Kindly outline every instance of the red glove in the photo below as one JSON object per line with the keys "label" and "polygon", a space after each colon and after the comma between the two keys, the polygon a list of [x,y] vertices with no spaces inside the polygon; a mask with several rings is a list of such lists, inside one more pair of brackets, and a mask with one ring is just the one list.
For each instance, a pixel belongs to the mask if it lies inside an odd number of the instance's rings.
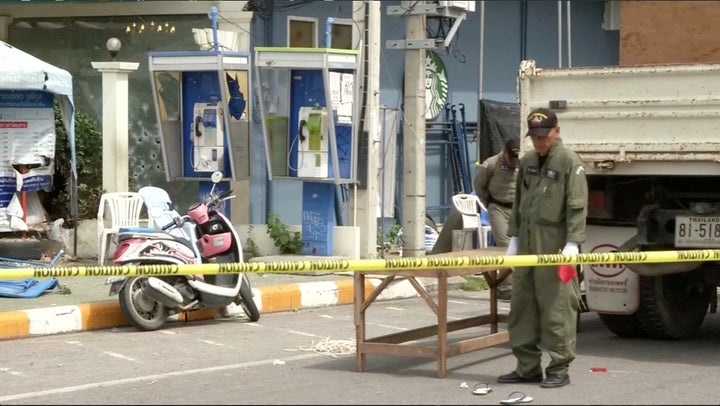
{"label": "red glove", "polygon": [[575,277],[577,273],[576,274],[575,266],[566,264],[558,266],[557,274],[561,281],[566,284]]}
{"label": "red glove", "polygon": [[[558,275],[561,281],[566,284],[576,276],[575,266],[567,264],[563,264],[558,266]],[[568,241],[561,251],[562,255],[577,255],[579,252],[579,248],[577,243]]]}

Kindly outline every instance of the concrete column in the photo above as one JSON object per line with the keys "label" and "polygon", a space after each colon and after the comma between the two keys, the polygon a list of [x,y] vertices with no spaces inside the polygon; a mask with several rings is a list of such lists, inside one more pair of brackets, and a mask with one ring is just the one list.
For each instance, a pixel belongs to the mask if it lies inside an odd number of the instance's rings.
{"label": "concrete column", "polygon": [[[403,166],[402,223],[405,245],[403,249],[403,257],[425,257],[424,236],[426,205],[425,163],[426,151],[425,111],[426,107],[425,84],[426,49],[405,49],[404,107],[403,138]],[[406,40],[426,40],[426,16],[409,14],[406,17]],[[427,1],[418,1],[416,5],[425,5]]]}
{"label": "concrete column", "polygon": [[128,74],[138,69],[140,63],[130,62],[113,62],[91,62],[92,67],[102,73],[102,97],[103,107],[102,112],[103,160],[103,189],[107,192],[129,192],[128,119],[129,114],[128,105]]}
{"label": "concrete column", "polygon": [[[358,30],[353,30],[353,44],[360,44],[363,51],[363,59],[368,58],[367,71],[359,71],[356,79],[362,84],[366,75],[368,79],[366,88],[361,85],[360,93],[366,92],[367,96],[366,114],[363,118],[363,131],[358,136],[368,138],[366,186],[362,189],[353,189],[357,199],[350,199],[353,205],[351,209],[357,212],[357,221],[352,225],[360,227],[360,258],[374,258],[378,255],[376,247],[377,241],[378,185],[378,171],[381,166],[378,157],[378,151],[381,141],[381,125],[379,121],[380,51],[381,47],[380,40],[381,36],[380,23],[381,19],[380,2],[371,2],[353,1],[353,21],[358,26]],[[361,36],[368,28],[367,49]],[[368,21],[365,21],[364,9],[369,6],[368,15]],[[356,102],[361,102],[362,97],[357,94]]]}

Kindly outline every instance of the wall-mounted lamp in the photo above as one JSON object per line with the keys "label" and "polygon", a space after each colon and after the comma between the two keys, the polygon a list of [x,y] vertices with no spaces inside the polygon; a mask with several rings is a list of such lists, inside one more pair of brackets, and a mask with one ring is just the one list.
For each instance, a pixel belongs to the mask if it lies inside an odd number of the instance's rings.
{"label": "wall-mounted lamp", "polygon": [[112,37],[107,40],[106,44],[106,48],[110,55],[113,61],[121,48],[122,45],[120,40],[118,38]]}
{"label": "wall-mounted lamp", "polygon": [[135,22],[126,26],[125,33],[128,34],[143,34],[146,32],[165,34],[173,34],[177,31],[175,25],[171,25],[167,22],[163,23],[155,23],[155,21],[151,21],[147,27],[144,22],[139,23]]}

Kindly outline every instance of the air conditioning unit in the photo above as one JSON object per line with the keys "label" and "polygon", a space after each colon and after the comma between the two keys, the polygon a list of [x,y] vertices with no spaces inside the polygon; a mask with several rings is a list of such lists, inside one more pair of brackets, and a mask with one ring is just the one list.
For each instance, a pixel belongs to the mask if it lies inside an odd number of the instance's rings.
{"label": "air conditioning unit", "polygon": [[[217,30],[217,36],[219,49],[222,51],[235,51],[239,49],[240,42],[242,33],[238,32]],[[212,28],[192,28],[194,42],[199,46],[201,50],[205,51],[214,49],[214,37]]]}
{"label": "air conditioning unit", "polygon": [[439,8],[444,8],[460,10],[468,11],[473,12],[475,11],[475,1],[437,1]]}

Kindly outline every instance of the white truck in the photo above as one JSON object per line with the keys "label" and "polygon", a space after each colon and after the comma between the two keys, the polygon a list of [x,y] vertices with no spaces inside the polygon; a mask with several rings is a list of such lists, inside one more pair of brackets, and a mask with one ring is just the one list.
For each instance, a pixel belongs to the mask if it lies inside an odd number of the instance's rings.
{"label": "white truck", "polygon": [[[547,106],[557,112],[562,142],[585,161],[589,187],[589,214],[587,220],[587,240],[581,247],[582,252],[639,251],[720,248],[720,64],[664,65],[615,67],[539,68],[532,59],[521,62],[518,78],[518,90],[522,135],[528,130],[524,117],[534,108]],[[720,263],[699,261],[691,263],[624,264],[598,264],[582,267],[585,297],[589,310],[598,313],[604,324],[618,336],[669,339],[684,339],[697,332],[709,310],[715,311],[717,299],[716,287],[720,284]],[[528,139],[524,139],[522,150],[533,148]]]}

